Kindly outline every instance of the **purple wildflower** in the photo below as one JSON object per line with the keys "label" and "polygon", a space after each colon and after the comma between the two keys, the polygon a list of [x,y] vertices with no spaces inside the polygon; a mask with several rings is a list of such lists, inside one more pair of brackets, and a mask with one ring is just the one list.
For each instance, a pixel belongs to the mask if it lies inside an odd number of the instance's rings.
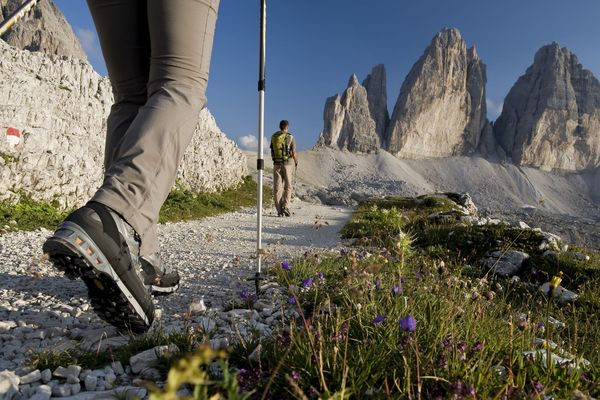
{"label": "purple wildflower", "polygon": [[382,315],[378,315],[373,319],[373,323],[374,325],[378,325],[384,322],[386,318],[386,317]]}
{"label": "purple wildflower", "polygon": [[451,348],[453,344],[452,338],[451,336],[447,336],[443,339],[442,343],[442,347],[447,350]]}
{"label": "purple wildflower", "polygon": [[290,265],[288,260],[284,260],[281,264],[282,269],[287,270],[285,271],[290,271],[291,269],[291,265]]}
{"label": "purple wildflower", "polygon": [[536,325],[537,329],[541,329],[544,328],[544,325],[542,321],[539,321]]}
{"label": "purple wildflower", "polygon": [[318,272],[317,274],[317,278],[321,281],[324,281],[325,280],[324,273],[322,272]]}
{"label": "purple wildflower", "polygon": [[238,371],[238,376],[237,376],[240,388],[243,390],[248,391],[253,390],[261,379],[262,375],[262,371],[258,368],[250,369],[245,369],[243,368]]}
{"label": "purple wildflower", "polygon": [[401,329],[406,332],[414,332],[416,329],[417,321],[413,316],[409,315],[400,319],[399,322]]}
{"label": "purple wildflower", "polygon": [[475,398],[476,396],[476,394],[475,389],[473,384],[469,384],[464,387],[463,395],[464,395],[471,398]]}
{"label": "purple wildflower", "polygon": [[462,381],[458,380],[450,385],[450,390],[451,388],[452,393],[459,396],[463,394],[465,387]]}
{"label": "purple wildflower", "polygon": [[537,278],[538,272],[537,268],[533,267],[532,266],[530,273],[532,278],[535,279]]}
{"label": "purple wildflower", "polygon": [[459,356],[460,361],[465,361],[466,359],[466,351],[467,347],[465,342],[459,341],[456,345],[456,349],[459,354],[460,358]]}
{"label": "purple wildflower", "polygon": [[443,369],[448,369],[449,367],[448,357],[444,354],[443,354],[439,356],[437,362],[438,367],[442,368]]}
{"label": "purple wildflower", "polygon": [[239,294],[241,298],[245,300],[249,300],[250,298],[250,294],[248,290],[247,289],[243,289]]}
{"label": "purple wildflower", "polygon": [[403,293],[403,289],[401,285],[396,285],[393,287],[393,291],[394,295],[398,295],[402,293]]}
{"label": "purple wildflower", "polygon": [[294,296],[290,296],[289,298],[288,296],[287,303],[291,305],[295,305],[296,303],[296,298]]}
{"label": "purple wildflower", "polygon": [[309,289],[313,284],[313,279],[310,277],[303,279],[301,286],[306,289]]}
{"label": "purple wildflower", "polygon": [[340,327],[336,335],[332,336],[332,338],[331,338],[333,342],[340,342],[344,340],[346,335],[347,335],[349,327],[347,323],[345,321]]}
{"label": "purple wildflower", "polygon": [[474,343],[472,347],[472,352],[477,353],[482,351],[484,347],[483,343],[478,341],[479,342]]}
{"label": "purple wildflower", "polygon": [[539,395],[543,393],[544,391],[544,385],[542,384],[538,381],[533,381],[531,384],[533,388],[534,392],[535,395]]}
{"label": "purple wildflower", "polygon": [[298,382],[300,379],[300,373],[297,371],[292,371],[291,376],[294,381]]}

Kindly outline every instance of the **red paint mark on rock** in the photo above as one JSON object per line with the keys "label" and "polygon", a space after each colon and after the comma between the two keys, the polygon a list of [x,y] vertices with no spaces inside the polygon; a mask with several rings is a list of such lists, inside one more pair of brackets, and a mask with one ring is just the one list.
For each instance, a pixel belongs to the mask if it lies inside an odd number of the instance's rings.
{"label": "red paint mark on rock", "polygon": [[10,147],[15,147],[19,145],[21,141],[21,134],[19,130],[15,128],[9,127],[6,132],[6,138],[8,143]]}

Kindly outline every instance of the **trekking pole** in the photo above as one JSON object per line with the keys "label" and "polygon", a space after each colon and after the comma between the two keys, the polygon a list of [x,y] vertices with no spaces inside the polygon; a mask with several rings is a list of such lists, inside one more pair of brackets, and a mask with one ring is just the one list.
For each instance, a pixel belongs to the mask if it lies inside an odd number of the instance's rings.
{"label": "trekking pole", "polygon": [[254,278],[256,290],[256,296],[258,297],[260,290],[260,286],[263,249],[262,248],[262,213],[263,191],[263,173],[264,169],[263,148],[264,124],[265,77],[266,47],[266,0],[260,0],[261,11],[260,14],[260,46],[259,69],[259,79],[258,83],[259,99],[258,136],[258,146],[257,169],[258,170],[257,197],[257,270]]}
{"label": "trekking pole", "polygon": [[11,27],[23,17],[37,4],[39,0],[28,0],[18,8],[9,16],[3,20],[0,24],[0,36],[4,35]]}

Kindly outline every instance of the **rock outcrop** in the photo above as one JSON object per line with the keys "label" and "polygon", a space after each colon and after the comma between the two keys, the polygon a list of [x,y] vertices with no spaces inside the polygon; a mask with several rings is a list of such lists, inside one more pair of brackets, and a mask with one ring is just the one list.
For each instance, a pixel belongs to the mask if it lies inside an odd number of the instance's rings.
{"label": "rock outcrop", "polygon": [[458,30],[454,29],[444,29],[435,36],[425,52],[413,67],[404,81],[385,136],[386,150],[399,157],[408,158],[442,157],[469,154],[476,151],[482,131],[487,123],[486,116],[485,88],[486,78],[485,66],[477,54],[474,48],[468,49]]}
{"label": "rock outcrop", "polygon": [[[109,80],[99,76],[88,63],[68,57],[57,57],[15,49],[0,41],[0,198],[7,198],[24,191],[37,199],[57,202],[63,207],[72,207],[87,201],[101,183],[106,119],[113,101]],[[236,185],[247,172],[245,156],[219,129],[209,111],[204,109],[200,114],[196,132],[178,172],[178,184],[195,191],[210,192]],[[21,134],[21,143],[15,147],[10,145],[6,135],[8,128],[16,128]]]}
{"label": "rock outcrop", "polygon": [[376,129],[376,123],[371,114],[367,91],[358,81],[356,75],[352,75],[347,88],[341,98],[337,95],[327,99],[324,112],[324,129],[316,146],[329,146],[356,152],[370,152],[377,151],[380,147],[380,141]]}
{"label": "rock outcrop", "polygon": [[570,171],[591,169],[600,165],[600,83],[590,71],[584,69],[574,54],[566,48],[561,48],[556,42],[543,47],[536,53],[533,64],[529,67],[524,75],[519,78],[506,97],[502,113],[494,125],[494,133],[501,146],[516,164],[537,167],[545,169],[557,169]]}
{"label": "rock outcrop", "polygon": [[[1,38],[14,47],[31,51],[39,51],[50,55],[69,56],[84,60],[88,60],[79,41],[61,12],[51,0],[41,0],[32,11],[15,25]],[[4,19],[14,12],[23,2],[22,0],[0,0],[0,19]]]}
{"label": "rock outcrop", "polygon": [[370,113],[376,125],[376,133],[383,145],[383,139],[389,120],[389,115],[387,101],[387,83],[385,67],[382,63],[373,68],[371,73],[365,79],[362,84],[366,89]]}

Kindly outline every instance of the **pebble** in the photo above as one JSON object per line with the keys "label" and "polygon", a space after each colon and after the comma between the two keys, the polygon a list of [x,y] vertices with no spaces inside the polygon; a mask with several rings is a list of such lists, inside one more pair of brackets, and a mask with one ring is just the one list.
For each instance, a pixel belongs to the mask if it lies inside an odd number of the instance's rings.
{"label": "pebble", "polygon": [[[47,399],[51,396],[70,396],[74,399],[100,398],[106,389],[134,383],[142,370],[146,376],[159,380],[166,378],[151,365],[136,367],[132,364],[110,363],[107,370],[82,371],[81,366],[62,366],[53,371],[19,369],[28,364],[29,354],[44,350],[65,351],[79,348],[85,351],[105,351],[123,346],[130,340],[96,316],[87,299],[87,289],[81,280],[68,280],[44,258],[41,252],[42,244],[51,233],[47,228],[29,232],[13,232],[0,235],[0,272],[3,276],[3,284],[0,290],[0,371],[13,372],[17,382],[13,387],[17,398]],[[282,320],[281,308],[287,298],[275,282],[261,281],[262,295],[253,304],[253,309],[248,310],[238,294],[244,289],[254,295],[254,282],[245,279],[255,274],[255,228],[256,215],[251,207],[237,212],[203,220],[160,225],[161,256],[168,265],[178,269],[183,279],[178,293],[156,299],[157,309],[161,311],[160,323],[167,331],[181,331],[189,320],[193,328],[211,333],[210,346],[222,350],[238,343],[239,337],[256,331],[268,336]],[[330,249],[339,245],[336,233],[337,222],[350,216],[350,209],[301,203],[304,214],[299,212],[289,219],[273,219],[265,222],[271,228],[264,232],[263,241],[273,256],[273,265],[318,248]],[[312,224],[316,215],[335,222],[318,230],[319,241],[309,240],[316,232]],[[298,224],[299,238],[306,238],[306,242],[286,240],[285,227],[291,223]],[[189,240],[190,234],[198,240]],[[264,268],[270,267],[269,263],[265,262]]]}
{"label": "pebble", "polygon": [[47,383],[51,381],[52,377],[52,373],[50,369],[46,369],[41,372],[41,378],[42,382]]}
{"label": "pebble", "polygon": [[71,385],[67,384],[63,384],[61,385],[57,385],[53,387],[52,388],[52,394],[53,396],[62,397],[66,397],[71,395]]}
{"label": "pebble", "polygon": [[27,384],[39,381],[42,379],[41,373],[39,370],[35,370],[24,376],[20,376],[20,385]]}
{"label": "pebble", "polygon": [[84,382],[84,386],[87,391],[95,391],[97,386],[98,381],[98,377],[97,377],[93,375],[87,375],[85,378]]}

